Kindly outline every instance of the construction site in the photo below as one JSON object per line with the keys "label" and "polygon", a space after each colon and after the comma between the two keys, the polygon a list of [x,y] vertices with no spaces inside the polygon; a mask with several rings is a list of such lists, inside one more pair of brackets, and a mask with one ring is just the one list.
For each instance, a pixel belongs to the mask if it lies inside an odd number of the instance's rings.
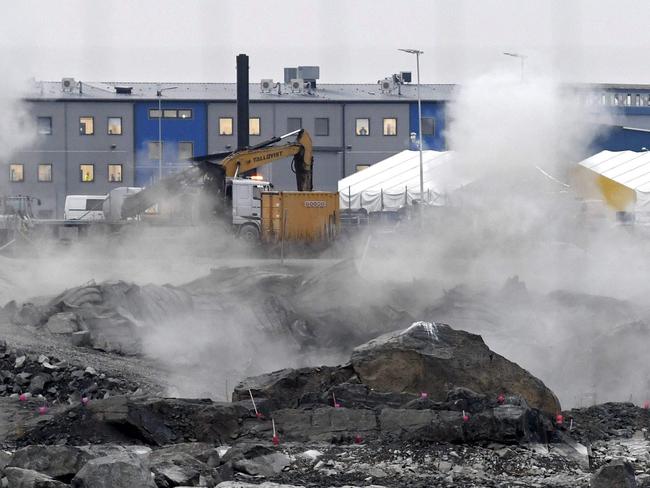
{"label": "construction site", "polygon": [[[320,83],[320,66],[285,68],[283,81],[248,79],[258,58],[266,68],[264,55],[228,54],[227,83],[83,82],[68,76],[57,82],[29,81],[18,93],[0,100],[5,113],[21,113],[36,139],[0,122],[0,184],[0,488],[205,488],[650,487],[650,326],[648,245],[650,240],[650,84],[567,82],[525,66],[527,55],[503,51],[522,71],[486,69],[458,84],[420,84],[420,57],[427,49],[398,49],[418,65],[368,84]],[[377,62],[377,76],[394,69]]]}

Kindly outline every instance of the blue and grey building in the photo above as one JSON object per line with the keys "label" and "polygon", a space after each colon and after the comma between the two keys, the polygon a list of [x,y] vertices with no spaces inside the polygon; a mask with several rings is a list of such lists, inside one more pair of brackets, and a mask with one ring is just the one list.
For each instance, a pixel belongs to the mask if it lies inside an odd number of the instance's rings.
{"label": "blue and grey building", "polygon": [[[36,214],[43,218],[61,218],[66,194],[103,195],[118,186],[148,186],[159,178],[187,167],[186,158],[195,155],[235,150],[237,145],[236,100],[236,83],[143,83],[83,82],[66,78],[56,82],[36,82],[24,102],[34,123],[33,143],[0,163],[0,195],[30,195],[41,200]],[[315,147],[314,187],[335,192],[338,180],[405,149],[417,149],[418,116],[417,87],[392,76],[375,83],[363,84],[319,84],[316,79],[289,79],[278,82],[267,79],[249,85],[250,103],[249,123],[250,145],[303,127],[312,134]],[[591,97],[589,102],[610,105],[616,115],[614,126],[606,129],[589,151],[650,148],[650,86],[594,85],[582,88]],[[453,99],[456,85],[421,85],[424,149],[447,150],[445,138],[449,102]],[[295,189],[295,180],[288,160],[271,163],[261,171],[279,189]]]}
{"label": "blue and grey building", "polygon": [[[65,196],[69,194],[105,194],[116,186],[147,186],[163,176],[187,167],[186,158],[194,155],[235,150],[237,143],[236,105],[236,85],[232,83],[143,83],[82,82],[67,78],[57,82],[36,82],[25,102],[35,123],[34,142],[2,163],[0,194],[29,195],[42,200],[36,214],[45,218],[62,218]],[[405,149],[417,147],[413,134],[418,131],[416,86],[389,77],[381,83],[361,84],[318,84],[315,79],[294,79],[278,82],[267,79],[249,85],[250,109],[249,132],[251,145],[303,127],[312,134],[315,147],[314,188],[335,191],[339,179]],[[441,151],[446,148],[444,137],[446,118],[445,105],[452,98],[454,87],[450,85],[422,85],[423,146]],[[295,180],[288,160],[275,162],[261,171],[279,189],[294,189]]]}

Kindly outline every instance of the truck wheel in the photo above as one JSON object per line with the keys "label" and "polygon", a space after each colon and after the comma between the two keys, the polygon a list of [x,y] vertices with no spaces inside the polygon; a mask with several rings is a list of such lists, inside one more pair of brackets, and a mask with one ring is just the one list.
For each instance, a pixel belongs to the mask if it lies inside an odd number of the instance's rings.
{"label": "truck wheel", "polygon": [[256,226],[252,225],[244,225],[241,229],[239,233],[240,238],[245,241],[249,243],[259,243],[259,230]]}

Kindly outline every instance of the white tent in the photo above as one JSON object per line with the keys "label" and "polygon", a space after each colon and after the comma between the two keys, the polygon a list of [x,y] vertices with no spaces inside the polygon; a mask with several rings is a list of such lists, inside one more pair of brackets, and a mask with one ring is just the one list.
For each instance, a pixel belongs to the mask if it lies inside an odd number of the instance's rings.
{"label": "white tent", "polygon": [[[650,152],[646,151],[639,152],[631,151],[623,151],[617,152],[604,150],[580,162],[581,167],[590,171],[597,176],[603,177],[618,184],[614,185],[602,183],[598,184],[599,190],[607,202],[616,204],[620,202],[631,201],[635,202],[634,208],[638,211],[642,210],[646,212],[650,211]],[[626,192],[630,192],[630,197],[626,197]],[[618,185],[625,187],[627,191]]]}
{"label": "white tent", "polygon": [[449,193],[469,183],[468,179],[462,177],[454,166],[453,152],[441,152],[430,150],[423,151],[423,179],[424,195],[420,195],[420,168],[419,151],[405,150],[347,177],[338,182],[341,210],[350,209],[365,209],[370,212],[386,210],[396,210],[416,200],[420,200],[432,205],[445,205]]}

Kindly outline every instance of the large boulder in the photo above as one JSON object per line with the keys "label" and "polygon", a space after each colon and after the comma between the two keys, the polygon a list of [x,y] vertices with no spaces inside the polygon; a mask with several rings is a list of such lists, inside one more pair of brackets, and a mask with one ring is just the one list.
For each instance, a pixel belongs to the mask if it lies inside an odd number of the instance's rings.
{"label": "large boulder", "polygon": [[61,412],[51,418],[37,424],[20,439],[23,445],[38,443],[52,444],[64,438],[67,442],[76,444],[113,442],[122,444],[137,443],[159,446],[191,440],[213,443],[225,443],[238,434],[242,418],[249,416],[248,409],[238,404],[213,402],[209,400],[163,398],[131,396],[117,396],[106,399],[92,401],[86,406],[77,406]]}
{"label": "large boulder", "polygon": [[77,447],[67,446],[56,446],[32,445],[17,450],[13,455],[8,466],[15,467],[27,470],[33,470],[57,479],[66,478],[74,476],[79,470],[91,457],[89,453]]}
{"label": "large boulder", "polygon": [[291,461],[288,456],[264,444],[250,443],[244,443],[230,449],[225,455],[223,459],[223,463],[231,467],[233,471],[240,472],[252,476],[257,476],[268,477],[279,474]]}
{"label": "large boulder", "polygon": [[148,464],[140,457],[135,455],[121,454],[122,455],[100,457],[87,462],[84,466],[71,481],[71,487],[76,488],[156,488]]}
{"label": "large boulder", "polygon": [[601,467],[592,476],[590,488],[637,488],[634,468],[629,462],[623,459],[617,459]]}
{"label": "large boulder", "polygon": [[13,488],[66,488],[68,485],[55,480],[48,476],[32,470],[13,467],[6,468],[4,473],[8,483],[8,487]]}
{"label": "large boulder", "polygon": [[453,329],[449,325],[427,322],[417,322],[405,330],[383,335],[354,349],[351,359],[353,368],[362,383],[381,391],[418,393],[425,392],[434,400],[445,400],[451,388],[463,387],[494,398],[501,393],[513,393],[522,396],[530,406],[551,415],[560,411],[560,405],[556,396],[538,379],[519,366],[490,350],[480,336]]}

